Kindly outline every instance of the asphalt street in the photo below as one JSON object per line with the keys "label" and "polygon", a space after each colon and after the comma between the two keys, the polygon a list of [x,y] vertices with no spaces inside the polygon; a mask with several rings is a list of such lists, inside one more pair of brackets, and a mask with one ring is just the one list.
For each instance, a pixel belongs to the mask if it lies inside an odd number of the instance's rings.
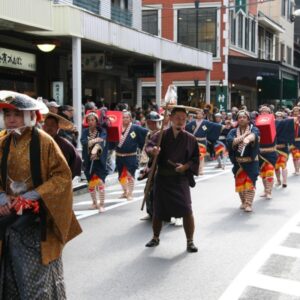
{"label": "asphalt street", "polygon": [[[231,300],[238,299],[293,300],[300,299],[300,203],[299,190],[300,176],[290,175],[287,189],[275,188],[272,200],[261,199],[262,183],[258,181],[253,213],[247,214],[239,209],[239,199],[234,190],[234,180],[229,165],[224,171],[213,167],[217,163],[213,162],[206,165],[206,174],[202,177],[198,177],[196,187],[192,189],[193,208],[196,221],[195,244],[200,248],[198,253],[187,253],[183,228],[166,223],[162,232],[160,245],[153,249],[145,248],[145,243],[152,237],[151,222],[139,220],[146,214],[140,210],[143,194],[144,182],[137,184],[134,195],[134,200],[129,202],[117,198],[121,193],[120,187],[116,182],[107,187],[106,211],[100,214],[95,211],[87,210],[91,200],[87,194],[76,196],[74,200],[74,209],[83,229],[83,234],[67,245],[63,256],[68,299],[74,300],[105,299],[202,299],[206,300],[225,299]],[[289,170],[293,171],[290,163]]]}

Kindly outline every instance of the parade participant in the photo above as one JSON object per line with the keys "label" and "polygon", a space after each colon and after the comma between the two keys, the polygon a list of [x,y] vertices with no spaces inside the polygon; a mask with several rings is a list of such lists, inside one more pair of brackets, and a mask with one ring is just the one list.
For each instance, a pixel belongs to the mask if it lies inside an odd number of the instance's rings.
{"label": "parade participant", "polygon": [[49,135],[35,127],[37,120],[40,116],[39,110],[42,108],[37,101],[25,95],[7,91],[0,91],[0,118],[4,123],[7,133],[0,141],[1,180],[0,187],[0,299],[66,299],[63,277],[61,254],[65,244],[81,232],[80,227],[72,210],[72,182],[71,173],[64,157],[56,143]]}
{"label": "parade participant", "polygon": [[295,124],[295,137],[293,142],[290,148],[291,154],[292,152],[294,166],[295,170],[294,174],[296,175],[300,175],[300,128],[299,124],[300,120],[300,108],[299,106],[295,106],[292,111],[292,116],[296,119]]}
{"label": "parade participant", "polygon": [[73,145],[67,140],[59,136],[58,133],[60,129],[67,130],[72,130],[74,124],[70,122],[58,115],[50,112],[45,117],[43,129],[53,138],[58,145],[62,152],[67,162],[72,173],[72,179],[76,176],[81,176],[81,171],[82,161],[77,151]]}
{"label": "parade participant", "polygon": [[[77,129],[74,125],[72,130],[60,130],[59,133],[60,136],[67,139],[70,143],[72,143],[74,147],[77,147],[77,142],[79,134],[78,130]],[[73,119],[74,109],[72,106],[68,105],[64,105],[60,107],[59,110],[58,114],[62,117],[73,123]]]}
{"label": "parade participant", "polygon": [[230,159],[233,164],[233,169],[232,169],[235,179],[235,183],[236,193],[238,191],[241,202],[240,208],[247,212],[252,212],[252,205],[255,194],[255,186],[257,178],[259,174],[259,163],[258,159],[259,147],[259,130],[254,126],[250,124],[250,114],[246,111],[239,111],[237,114],[237,118],[238,126],[230,131],[227,137],[227,141]]}
{"label": "parade participant", "polygon": [[51,101],[47,103],[47,106],[50,112],[57,114],[58,114],[60,106],[60,105],[55,102],[57,101]]}
{"label": "parade participant", "polygon": [[204,161],[207,151],[207,139],[209,138],[211,142],[213,142],[217,140],[220,135],[222,129],[222,125],[221,124],[217,124],[204,119],[204,114],[203,110],[201,110],[196,113],[196,120],[192,121],[188,124],[187,123],[186,129],[187,131],[195,136],[198,142],[200,158],[200,164],[198,173],[199,175],[203,175],[204,165]]}
{"label": "parade participant", "polygon": [[[262,140],[260,140],[259,157],[260,173],[260,177],[261,177],[263,182],[264,190],[263,194],[260,196],[269,200],[272,199],[272,192],[274,183],[274,179],[275,167],[278,155],[276,149],[276,141],[275,141],[271,144],[262,144]],[[271,110],[270,108],[266,106],[262,106],[260,109],[260,114],[263,115],[271,114]]]}
{"label": "parade participant", "polygon": [[[226,147],[224,141],[225,143],[226,138],[225,133],[223,135],[223,128],[216,142],[213,143],[214,151],[214,156],[218,163],[216,167],[216,168],[220,168],[225,169],[225,157]],[[222,115],[221,113],[217,113],[213,116],[215,117],[215,123],[223,125],[224,123],[222,119]],[[227,134],[229,132],[228,130]]]}
{"label": "parade participant", "polygon": [[121,198],[127,198],[127,200],[133,200],[133,195],[135,172],[138,167],[137,149],[143,149],[144,144],[145,140],[148,130],[140,126],[134,125],[132,122],[131,113],[128,111],[123,111],[123,115],[122,134],[121,139],[116,148],[116,164],[118,172],[120,184],[121,184],[123,191]]}
{"label": "parade participant", "polygon": [[[147,121],[147,127],[149,131],[146,137],[145,144],[142,153],[141,158],[141,162],[143,158],[146,164],[145,168],[141,171],[138,180],[142,180],[142,179],[146,178],[150,170],[152,162],[152,161],[151,157],[149,160],[149,157],[145,150],[145,147],[151,139],[155,133],[159,131],[161,127],[161,123],[164,118],[156,112],[155,111],[151,111],[146,117]],[[147,220],[152,219],[153,211],[153,184],[150,188],[150,190],[146,196],[146,206],[147,216],[144,217],[140,220]]]}
{"label": "parade participant", "polygon": [[[294,119],[284,119],[286,113],[279,111],[275,113],[276,121],[276,148],[278,155],[275,167],[275,172],[277,180],[276,186],[280,186],[282,183],[282,187],[285,188],[287,187],[287,178],[288,172],[287,167],[287,163],[289,155],[289,147],[288,149],[289,144],[287,138],[288,131],[292,131],[292,139],[294,135]],[[288,123],[291,123],[290,130],[288,129]],[[282,176],[282,182],[281,179],[281,174]]]}
{"label": "parade participant", "polygon": [[156,147],[159,137],[159,133],[155,134],[146,147],[146,151],[152,156],[158,155],[158,166],[154,181],[154,210],[152,223],[153,229],[153,237],[146,245],[146,247],[153,247],[159,245],[159,237],[163,221],[170,221],[171,216],[178,218],[183,217],[183,224],[187,240],[187,252],[197,252],[198,250],[193,241],[194,227],[194,220],[191,203],[191,197],[189,188],[189,184],[194,186],[193,175],[198,175],[199,161],[199,153],[197,141],[193,136],[184,130],[187,118],[186,110],[183,108],[176,107],[172,109],[170,118],[172,126],[164,131],[160,147]]}
{"label": "parade participant", "polygon": [[227,144],[226,139],[228,134],[233,127],[231,121],[229,120],[225,120],[223,128],[221,132],[221,134],[218,139],[214,145],[214,149],[216,158],[218,162],[218,165],[215,167],[225,169],[226,158],[227,154]]}
{"label": "parade participant", "polygon": [[[92,199],[93,203],[90,209],[99,209],[99,212],[104,212],[105,192],[105,179],[107,175],[106,161],[107,159],[107,147],[106,142],[107,136],[107,132],[105,128],[100,127],[98,114],[94,111],[90,111],[86,116],[86,120],[89,128],[84,128],[82,132],[81,143],[83,148],[82,155],[84,162],[84,172],[86,177],[88,181],[88,189]],[[97,203],[97,191],[99,194],[99,206]]]}

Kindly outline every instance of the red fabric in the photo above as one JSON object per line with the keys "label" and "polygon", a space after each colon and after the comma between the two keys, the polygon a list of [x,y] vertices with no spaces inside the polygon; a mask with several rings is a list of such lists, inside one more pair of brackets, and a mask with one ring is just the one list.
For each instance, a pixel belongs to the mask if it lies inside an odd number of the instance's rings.
{"label": "red fabric", "polygon": [[236,192],[240,192],[252,190],[255,190],[253,183],[250,178],[244,170],[240,169],[237,173],[235,177],[235,182]]}
{"label": "red fabric", "polygon": [[260,176],[264,179],[273,178],[274,174],[274,170],[275,170],[274,166],[270,163],[266,162],[264,162],[261,167],[260,170]]}
{"label": "red fabric", "polygon": [[[105,116],[109,119],[107,131],[107,141],[112,142],[117,142],[121,139],[122,129],[122,124],[123,120],[122,119],[123,115],[122,112],[118,111],[107,111]],[[88,127],[87,118],[86,118],[89,113],[92,112],[98,113],[97,114],[100,121],[101,114],[101,110],[87,110],[86,114],[83,120],[83,127],[86,128]]]}
{"label": "red fabric", "polygon": [[22,215],[23,214],[23,210],[31,210],[36,214],[40,213],[39,212],[39,205],[38,201],[28,200],[20,196],[16,198],[16,204],[14,205],[14,209],[18,215]]}
{"label": "red fabric", "polygon": [[109,119],[110,120],[108,130],[108,138],[107,140],[111,142],[117,142],[121,139],[122,129],[123,116],[122,112],[118,111],[107,111],[107,116]]}
{"label": "red fabric", "polygon": [[268,114],[264,115],[259,115],[256,120],[256,127],[258,127],[260,131],[260,143],[263,144],[270,144],[274,143],[275,138],[276,134],[275,119],[273,114]]}
{"label": "red fabric", "polygon": [[282,152],[278,152],[278,157],[276,162],[275,169],[276,170],[281,169],[279,168],[285,169],[287,164],[288,156],[287,154]]}

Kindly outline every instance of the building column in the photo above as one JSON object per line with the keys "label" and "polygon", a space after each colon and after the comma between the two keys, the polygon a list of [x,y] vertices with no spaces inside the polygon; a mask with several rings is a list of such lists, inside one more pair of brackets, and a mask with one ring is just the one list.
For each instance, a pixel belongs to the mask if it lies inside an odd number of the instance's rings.
{"label": "building column", "polygon": [[212,71],[208,70],[206,72],[206,102],[205,100],[206,104],[210,104],[210,99],[211,101],[210,96],[211,98],[210,93],[210,72]]}
{"label": "building column", "polygon": [[136,107],[142,107],[142,80],[141,78],[137,78],[137,100]]}
{"label": "building column", "polygon": [[[77,37],[73,37],[72,40],[72,84],[73,98],[74,118],[74,122],[76,126],[79,133],[79,138],[81,137],[82,117],[82,83],[81,60],[81,39]],[[81,145],[79,142],[77,147],[80,151],[81,149]]]}
{"label": "building column", "polygon": [[161,60],[157,60],[155,64],[155,69],[156,87],[156,103],[160,108],[161,104],[161,73],[162,65]]}

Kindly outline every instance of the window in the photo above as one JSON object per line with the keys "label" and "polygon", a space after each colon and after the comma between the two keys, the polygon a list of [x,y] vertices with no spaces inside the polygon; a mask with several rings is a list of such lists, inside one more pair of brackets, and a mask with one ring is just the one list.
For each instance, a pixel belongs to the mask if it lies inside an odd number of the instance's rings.
{"label": "window", "polygon": [[273,58],[273,34],[267,31],[266,30],[265,37],[265,59],[270,60],[274,59]]}
{"label": "window", "polygon": [[280,58],[281,62],[286,62],[285,57],[285,45],[281,43],[280,46],[281,49],[280,54]]}
{"label": "window", "polygon": [[288,0],[281,0],[281,14],[282,16],[286,16],[286,1]]}
{"label": "window", "polygon": [[252,21],[251,28],[251,51],[255,53],[256,51],[256,23],[253,19]]}
{"label": "window", "polygon": [[100,12],[100,2],[97,0],[73,0],[73,3],[74,5],[85,9],[96,14],[99,14]]}
{"label": "window", "polygon": [[279,61],[279,44],[280,46],[279,41],[279,37],[277,36],[275,36],[275,60],[278,61]]}
{"label": "window", "polygon": [[261,59],[265,59],[265,32],[263,27],[259,26],[258,29],[258,57]]}
{"label": "window", "polygon": [[232,10],[230,10],[230,30],[231,40],[231,44],[235,45],[236,41],[235,42],[236,32],[236,27],[235,18],[234,11]]}
{"label": "window", "polygon": [[195,9],[182,9],[178,10],[178,42],[203,50],[205,50],[213,53],[213,56],[217,56],[217,10],[214,8],[202,8],[197,10]]}
{"label": "window", "polygon": [[287,62],[290,66],[292,63],[292,49],[291,48],[287,46]]}
{"label": "window", "polygon": [[158,11],[156,10],[143,10],[142,13],[142,30],[149,33],[154,35],[158,35]]}
{"label": "window", "polygon": [[248,27],[250,27],[249,23],[250,25],[250,20],[251,19],[247,18],[245,20],[245,49],[248,50],[249,50],[249,43],[250,41],[249,42],[250,35],[249,37],[250,33],[250,28]]}
{"label": "window", "polygon": [[243,46],[243,34],[244,30],[243,25],[243,14],[239,14],[237,18],[238,18],[238,28],[237,45],[242,48]]}

